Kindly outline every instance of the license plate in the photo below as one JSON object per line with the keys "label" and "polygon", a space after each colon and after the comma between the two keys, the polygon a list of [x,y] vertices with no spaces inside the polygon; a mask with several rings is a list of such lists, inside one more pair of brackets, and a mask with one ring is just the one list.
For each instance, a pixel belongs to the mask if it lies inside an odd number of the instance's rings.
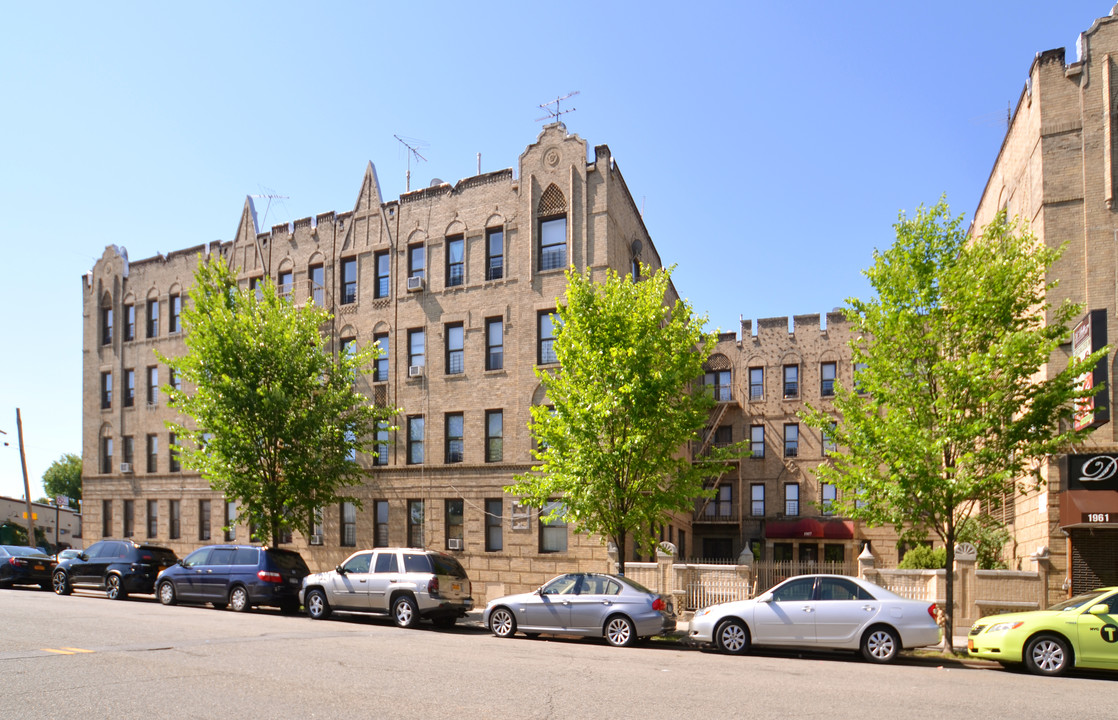
{"label": "license plate", "polygon": [[288,582],[293,585],[298,585],[299,583],[298,579],[294,578],[290,578],[289,577]]}
{"label": "license plate", "polygon": [[461,584],[459,583],[452,583],[451,587],[452,591],[460,591],[461,589]]}
{"label": "license plate", "polygon": [[37,565],[33,566],[33,570],[41,571],[45,569],[46,568],[42,565]]}

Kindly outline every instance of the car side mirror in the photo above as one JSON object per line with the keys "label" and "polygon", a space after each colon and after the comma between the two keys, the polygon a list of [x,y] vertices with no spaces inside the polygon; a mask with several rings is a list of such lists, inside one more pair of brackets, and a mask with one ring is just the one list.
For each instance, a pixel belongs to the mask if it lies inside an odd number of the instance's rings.
{"label": "car side mirror", "polygon": [[340,565],[339,565],[335,567],[335,568],[336,573],[343,576],[346,574],[346,570]]}
{"label": "car side mirror", "polygon": [[1088,611],[1090,614],[1098,616],[1103,615],[1109,615],[1110,613],[1109,605],[1101,603],[1091,606]]}
{"label": "car side mirror", "polygon": [[543,593],[543,586],[539,587],[535,590],[533,592],[534,595],[542,595]]}
{"label": "car side mirror", "polygon": [[767,603],[771,603],[773,600],[773,596],[771,592],[766,592],[756,598],[757,602]]}
{"label": "car side mirror", "polygon": [[83,561],[87,561],[89,560],[89,556],[84,552],[77,556]]}

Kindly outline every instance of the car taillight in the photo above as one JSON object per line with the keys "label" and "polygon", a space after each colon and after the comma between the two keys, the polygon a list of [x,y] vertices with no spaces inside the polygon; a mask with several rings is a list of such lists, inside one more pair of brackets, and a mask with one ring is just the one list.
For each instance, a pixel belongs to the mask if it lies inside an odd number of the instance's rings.
{"label": "car taillight", "polygon": [[439,582],[437,577],[432,577],[428,584],[427,591],[430,596],[434,597],[438,596],[439,592]]}
{"label": "car taillight", "polygon": [[8,560],[9,564],[15,566],[20,564],[17,558],[13,557],[12,557]]}
{"label": "car taillight", "polygon": [[933,620],[937,620],[936,604],[932,603],[934,604],[929,605],[927,611],[930,616]]}
{"label": "car taillight", "polygon": [[664,611],[666,606],[662,598],[658,597],[652,602],[652,609],[656,611]]}
{"label": "car taillight", "polygon": [[260,580],[266,582],[283,583],[283,576],[278,572],[264,570],[260,570],[257,574]]}
{"label": "car taillight", "polygon": [[141,562],[149,562],[153,559],[151,555],[141,555],[140,558]]}

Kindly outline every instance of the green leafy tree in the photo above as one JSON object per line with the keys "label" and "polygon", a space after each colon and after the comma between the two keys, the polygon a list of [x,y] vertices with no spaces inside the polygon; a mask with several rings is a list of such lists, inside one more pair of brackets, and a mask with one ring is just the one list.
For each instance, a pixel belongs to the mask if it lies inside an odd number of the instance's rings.
{"label": "green leafy tree", "polygon": [[308,300],[301,308],[279,295],[269,281],[259,292],[238,288],[234,274],[220,258],[200,259],[189,300],[182,313],[187,353],[177,358],[159,357],[182,379],[181,388],[165,387],[171,405],[192,421],[168,424],[182,441],[177,450],[185,467],[199,472],[215,490],[238,503],[238,520],[249,520],[276,544],[284,530],[295,529],[310,535],[316,508],[347,501],[361,504],[345,490],[364,482],[364,472],[356,460],[379,423],[387,423],[396,410],[372,405],[356,388],[356,381],[380,352],[379,347],[351,348],[332,356],[320,329],[331,319],[329,313]]}
{"label": "green leafy tree", "polygon": [[[1000,215],[976,237],[968,237],[943,200],[930,209],[921,206],[911,220],[901,213],[893,246],[883,253],[875,252],[873,266],[865,272],[877,296],[869,300],[849,299],[845,313],[856,334],[852,344],[856,388],[839,388],[834,404],[841,417],[831,435],[841,448],[817,472],[821,482],[835,483],[841,493],[836,512],[876,525],[891,524],[908,540],[939,536],[947,550],[946,564],[953,568],[955,545],[985,503],[999,503],[1006,496],[1041,484],[1040,461],[1084,436],[1072,430],[1073,403],[1083,395],[1075,379],[1098,360],[1101,352],[1080,363],[1070,359],[1064,369],[1044,380],[1041,371],[1069,336],[1068,324],[1082,309],[1074,304],[1050,305],[1045,294],[1054,287],[1047,274],[1061,251],[1042,246],[1026,229]],[[954,592],[953,574],[946,574],[947,650],[952,632]],[[814,409],[804,417],[814,427],[827,430],[835,418]]]}
{"label": "green leafy tree", "polygon": [[49,499],[54,499],[60,496],[69,498],[70,506],[76,508],[82,497],[82,461],[79,455],[68,453],[63,455],[49,466],[42,477],[43,487]]}
{"label": "green leafy tree", "polygon": [[942,569],[946,567],[946,547],[933,548],[930,546],[921,544],[907,551],[898,566],[899,569],[917,570],[922,569]]}
{"label": "green leafy tree", "polygon": [[632,535],[639,548],[650,549],[656,544],[651,529],[668,520],[673,512],[692,512],[696,498],[708,495],[703,479],[725,472],[725,459],[741,455],[736,447],[716,449],[692,462],[684,450],[687,443],[698,438],[715,400],[697,381],[716,339],[702,330],[707,318],[695,316],[689,304],[678,299],[672,307],[664,303],[670,284],[670,269],[650,274],[651,268],[641,267],[646,278],[638,282],[609,270],[603,283],[593,282],[589,274],[568,270],[566,303],[558,306],[553,345],[559,368],[537,368],[535,372],[546,390],[548,406],[533,406],[530,426],[538,444],[535,456],[539,464],[504,489],[530,506],[550,509],[543,519],[571,521],[576,531],[599,534],[616,545],[623,568],[627,536]]}

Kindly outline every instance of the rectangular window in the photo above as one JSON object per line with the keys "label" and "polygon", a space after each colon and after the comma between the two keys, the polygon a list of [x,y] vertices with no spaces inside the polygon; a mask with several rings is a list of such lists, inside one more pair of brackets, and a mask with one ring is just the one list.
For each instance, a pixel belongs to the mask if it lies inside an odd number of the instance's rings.
{"label": "rectangular window", "polygon": [[863,371],[867,369],[867,364],[862,362],[858,362],[854,364],[854,386],[855,392],[865,395],[866,391],[859,381],[859,377]]}
{"label": "rectangular window", "polygon": [[135,398],[135,370],[130,368],[124,370],[124,382],[123,407],[133,407]]}
{"label": "rectangular window", "polygon": [[101,409],[111,409],[112,403],[112,372],[101,372]]}
{"label": "rectangular window", "polygon": [[486,530],[485,543],[485,551],[490,552],[495,552],[503,550],[503,499],[486,499],[485,504],[485,526]]}
{"label": "rectangular window", "polygon": [[486,414],[486,443],[485,454],[486,462],[501,462],[503,458],[503,410],[488,410]]}
{"label": "rectangular window", "polygon": [[750,400],[761,400],[764,396],[764,371],[763,367],[754,367],[749,369]]}
{"label": "rectangular window", "polygon": [[357,301],[357,258],[349,258],[341,260],[340,287],[341,304],[351,304]]}
{"label": "rectangular window", "polygon": [[310,543],[321,545],[324,537],[324,507],[315,507],[312,513],[312,523]]}
{"label": "rectangular window", "polygon": [[147,302],[147,338],[155,338],[159,336],[159,303],[158,299],[149,299]]}
{"label": "rectangular window", "polygon": [[156,473],[158,470],[158,437],[154,434],[148,434],[146,437],[146,446],[147,456],[146,465],[148,473]]}
{"label": "rectangular window", "polygon": [[486,318],[486,370],[499,370],[503,368],[503,318]]}
{"label": "rectangular window", "polygon": [[133,436],[122,436],[122,458],[121,462],[131,465],[133,461],[134,445]]}
{"label": "rectangular window", "polygon": [[762,484],[751,484],[751,516],[756,517],[763,517],[765,514],[765,486]]}
{"label": "rectangular window", "polygon": [[387,547],[389,543],[389,505],[387,500],[378,500],[374,502],[374,547]]}
{"label": "rectangular window", "polygon": [[408,278],[412,277],[425,278],[425,246],[422,244],[416,244],[408,247]]}
{"label": "rectangular window", "polygon": [[829,429],[822,431],[822,442],[824,454],[829,454],[837,451],[837,444],[835,440],[835,432],[837,428],[837,421],[831,421]]}
{"label": "rectangular window", "polygon": [[486,230],[486,280],[495,280],[502,279],[504,275],[503,270],[503,228],[492,228]]}
{"label": "rectangular window", "polygon": [[308,266],[308,278],[311,301],[318,307],[325,307],[325,299],[324,267],[320,264]]}
{"label": "rectangular window", "polygon": [[374,295],[375,298],[387,298],[390,294],[390,256],[388,251],[379,251],[374,254],[374,261],[376,280]]}
{"label": "rectangular window", "polygon": [[462,550],[464,546],[464,503],[462,499],[446,499],[445,504],[445,526],[446,548],[452,550]]}
{"label": "rectangular window", "polygon": [[113,463],[113,439],[110,437],[103,437],[101,440],[101,473],[106,474],[114,472]]}
{"label": "rectangular window", "polygon": [[558,360],[554,350],[554,338],[555,316],[553,311],[538,312],[537,324],[538,328],[538,365],[555,364]]}
{"label": "rectangular window", "polygon": [[836,362],[825,362],[820,365],[821,375],[821,396],[826,397],[833,396],[835,392],[834,385],[836,377],[837,367]]}
{"label": "rectangular window", "polygon": [[751,458],[760,459],[764,458],[765,453],[764,430],[764,425],[754,425],[750,427],[750,440]]}
{"label": "rectangular window", "polygon": [[112,500],[102,500],[102,537],[111,537],[113,534],[113,521]]}
{"label": "rectangular window", "polygon": [[169,500],[169,537],[172,539],[179,539],[181,536],[181,500]]}
{"label": "rectangular window", "polygon": [[182,391],[182,381],[181,374],[172,368],[169,367],[168,371],[169,379],[169,383],[175,391]]}
{"label": "rectangular window", "polygon": [[421,367],[425,365],[425,332],[423,328],[413,329],[408,331],[408,339],[409,343],[408,352],[408,363],[409,367]]}
{"label": "rectangular window", "polygon": [[376,436],[374,465],[380,466],[384,466],[388,464],[388,450],[389,432],[387,422],[382,421],[377,423]]}
{"label": "rectangular window", "polygon": [[424,420],[423,416],[411,416],[407,418],[408,435],[407,440],[407,452],[408,464],[422,464],[424,461]]}
{"label": "rectangular window", "polygon": [[704,385],[711,391],[716,402],[726,402],[731,400],[731,373],[728,371],[713,371],[704,373]]}
{"label": "rectangular window", "polygon": [[101,308],[101,337],[102,345],[111,345],[113,338],[113,309],[110,307]]}
{"label": "rectangular window", "polygon": [[784,457],[796,457],[798,454],[798,424],[784,424]]}
{"label": "rectangular window", "polygon": [[344,547],[355,547],[357,543],[356,526],[356,508],[353,502],[342,502],[340,508],[340,524],[341,530],[340,545]]}
{"label": "rectangular window", "polygon": [[784,384],[783,385],[783,394],[784,398],[793,398],[798,397],[799,393],[798,375],[799,365],[787,365],[783,367]]}
{"label": "rectangular window", "polygon": [[168,444],[169,472],[179,472],[181,469],[181,465],[176,433],[169,433]]}
{"label": "rectangular window", "polygon": [[421,548],[425,547],[424,533],[424,500],[408,500],[408,525],[407,538],[408,546],[414,548]]}
{"label": "rectangular window", "polygon": [[446,325],[446,374],[460,374],[464,372],[464,329],[461,323]]}
{"label": "rectangular window", "polygon": [[290,301],[293,289],[293,272],[289,270],[278,272],[277,291],[277,295]]}
{"label": "rectangular window", "polygon": [[448,413],[445,417],[445,426],[446,440],[445,463],[459,463],[463,462],[464,444],[463,436],[464,428],[464,422],[462,413]]}
{"label": "rectangular window", "polygon": [[158,366],[149,366],[146,373],[147,377],[146,399],[148,407],[153,407],[157,405],[159,391]]}
{"label": "rectangular window", "polygon": [[124,306],[124,318],[123,341],[133,341],[135,338],[135,305],[129,304]]}
{"label": "rectangular window", "polygon": [[224,540],[228,543],[236,540],[236,528],[237,506],[236,501],[230,501],[226,500],[224,504],[224,531]]}
{"label": "rectangular window", "polygon": [[259,303],[263,296],[262,285],[262,278],[258,277],[251,277],[248,282],[250,291],[253,291],[255,298]]}
{"label": "rectangular window", "polygon": [[[566,552],[568,548],[567,522],[562,516],[566,506],[561,501],[553,501],[545,504],[539,511],[540,523],[539,553],[551,553]],[[556,510],[559,514],[559,518],[549,521],[545,520],[545,516]]]}
{"label": "rectangular window", "polygon": [[198,541],[209,541],[211,538],[211,500],[207,499],[199,499],[198,520]]}
{"label": "rectangular window", "polygon": [[715,517],[725,519],[733,518],[733,487],[728,484],[722,484],[717,487],[715,497],[710,500],[706,507],[705,515],[712,518]]}
{"label": "rectangular window", "polygon": [[785,514],[788,516],[799,516],[799,483],[790,483],[785,485]]}
{"label": "rectangular window", "polygon": [[446,287],[452,287],[464,285],[464,241],[461,235],[447,238],[446,275]]}
{"label": "rectangular window", "polygon": [[828,516],[833,514],[833,505],[837,498],[837,490],[835,485],[827,483],[822,484],[822,514]]}
{"label": "rectangular window", "polygon": [[129,538],[134,535],[134,501],[130,499],[123,500],[123,537]]}
{"label": "rectangular window", "polygon": [[181,332],[181,321],[182,299],[180,294],[172,294],[169,297],[168,332],[172,334]]}
{"label": "rectangular window", "polygon": [[158,531],[158,500],[147,500],[146,505],[146,514],[147,538],[153,538],[157,537]]}
{"label": "rectangular window", "polygon": [[389,354],[390,350],[389,341],[389,335],[386,333],[378,333],[374,335],[374,342],[380,347],[380,353],[374,362],[373,377],[373,382],[386,382],[388,379],[389,365]]}
{"label": "rectangular window", "polygon": [[539,224],[540,248],[539,271],[544,271],[566,267],[566,230],[567,220],[566,216],[552,218],[540,219]]}
{"label": "rectangular window", "polygon": [[845,560],[845,547],[840,544],[824,544],[824,562],[829,563],[843,563]]}

